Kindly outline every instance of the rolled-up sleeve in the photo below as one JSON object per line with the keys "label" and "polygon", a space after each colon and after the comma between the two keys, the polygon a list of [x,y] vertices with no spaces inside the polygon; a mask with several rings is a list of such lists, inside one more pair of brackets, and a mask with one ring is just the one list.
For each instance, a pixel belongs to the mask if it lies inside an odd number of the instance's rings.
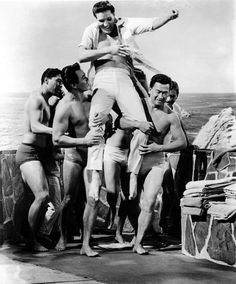
{"label": "rolled-up sleeve", "polygon": [[132,35],[136,35],[141,34],[146,32],[150,32],[153,31],[153,22],[154,22],[156,18],[127,18],[126,27],[129,29],[132,34]]}
{"label": "rolled-up sleeve", "polygon": [[79,47],[81,47],[81,46],[85,48],[86,49],[92,49],[94,44],[94,30],[93,26],[89,25],[91,26],[89,26],[85,29],[80,43],[79,42]]}

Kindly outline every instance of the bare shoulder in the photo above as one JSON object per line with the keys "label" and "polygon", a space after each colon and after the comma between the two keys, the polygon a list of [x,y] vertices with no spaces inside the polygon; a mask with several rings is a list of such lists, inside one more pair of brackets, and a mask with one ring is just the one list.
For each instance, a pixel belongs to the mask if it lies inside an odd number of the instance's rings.
{"label": "bare shoulder", "polygon": [[38,107],[42,105],[43,101],[43,97],[41,95],[39,91],[33,91],[29,96],[26,102],[26,104],[29,108],[29,106],[35,107]]}
{"label": "bare shoulder", "polygon": [[171,112],[173,113],[169,113],[168,116],[169,120],[171,124],[180,125],[180,120],[178,116],[175,112]]}

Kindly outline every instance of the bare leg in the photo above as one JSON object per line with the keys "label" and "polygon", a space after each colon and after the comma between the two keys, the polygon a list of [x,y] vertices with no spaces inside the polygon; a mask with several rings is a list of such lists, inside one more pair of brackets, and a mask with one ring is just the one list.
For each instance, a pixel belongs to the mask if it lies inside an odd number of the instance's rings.
{"label": "bare leg", "polygon": [[107,228],[111,229],[114,223],[116,212],[116,206],[118,195],[119,190],[120,192],[120,174],[121,168],[120,164],[112,160],[104,160],[104,175],[107,193],[107,201],[110,207],[109,209],[108,216],[109,220]]}
{"label": "bare leg", "polygon": [[122,190],[120,195],[121,199],[118,213],[117,220],[117,225],[115,238],[116,240],[117,241],[122,244],[124,243],[123,237],[122,235],[123,229],[127,215],[127,202],[126,198],[123,193]]}
{"label": "bare leg", "polygon": [[66,249],[67,239],[67,227],[69,215],[72,208],[73,202],[74,201],[76,200],[78,191],[78,182],[79,178],[82,174],[82,167],[79,165],[75,163],[65,160],[64,159],[63,168],[64,192],[64,198],[62,203],[61,222],[61,236],[56,246],[57,251],[58,250],[64,250]]}
{"label": "bare leg", "polygon": [[89,193],[89,197],[93,198],[96,202],[99,198],[99,190],[102,183],[101,181],[100,174],[98,170],[91,170],[92,177],[91,178],[90,188]]}
{"label": "bare leg", "polygon": [[156,198],[159,190],[160,190],[163,178],[163,169],[160,167],[153,167],[151,171],[148,174],[145,180],[144,185],[144,191],[142,204],[141,208],[141,212],[139,216],[138,223],[138,229],[136,241],[134,246],[133,251],[141,255],[149,253],[143,248],[142,243],[141,245],[145,233],[148,228],[152,219],[153,210],[155,205]]}
{"label": "bare leg", "polygon": [[24,181],[26,182],[33,193],[35,198],[29,210],[28,217],[29,224],[31,228],[33,234],[32,249],[39,251],[46,251],[47,249],[39,244],[36,240],[36,235],[40,226],[42,222],[47,208],[46,204],[49,198],[49,192],[48,185],[45,173],[41,164],[40,161],[29,161],[21,165],[20,168],[22,175]]}
{"label": "bare leg", "polygon": [[94,225],[97,215],[98,205],[98,201],[95,201],[95,199],[89,196],[88,192],[90,186],[89,181],[91,181],[91,171],[85,169],[84,173],[84,177],[86,189],[87,197],[87,201],[84,213],[83,220],[84,224],[83,239],[82,247],[80,251],[80,254],[89,256],[90,257],[95,257],[99,255],[97,252],[93,251],[89,244]]}

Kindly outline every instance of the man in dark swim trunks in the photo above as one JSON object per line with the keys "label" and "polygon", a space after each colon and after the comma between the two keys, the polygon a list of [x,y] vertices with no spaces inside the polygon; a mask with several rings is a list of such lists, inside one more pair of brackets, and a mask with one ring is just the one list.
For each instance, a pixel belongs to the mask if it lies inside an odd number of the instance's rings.
{"label": "man in dark swim trunks", "polygon": [[[54,145],[61,147],[65,147],[65,157],[63,167],[64,189],[64,197],[62,209],[62,234],[57,246],[57,250],[65,250],[67,242],[66,238],[69,209],[77,199],[79,193],[79,198],[83,198],[83,174],[87,161],[87,151],[88,147],[98,144],[102,138],[101,134],[95,131],[89,131],[88,122],[88,116],[90,107],[90,103],[85,98],[83,93],[89,89],[89,85],[88,80],[83,71],[78,63],[67,66],[62,69],[62,77],[63,83],[68,91],[58,105],[56,111],[53,127],[53,139]],[[97,204],[87,196],[87,201],[83,217],[84,223],[83,246],[81,250],[81,254],[85,254],[89,256],[95,256],[98,254],[93,251],[89,245],[89,242],[92,231],[93,225],[97,215]],[[102,124],[104,117],[98,115],[93,121],[94,125]],[[85,170],[85,182],[87,179],[87,175]]]}
{"label": "man in dark swim trunks", "polygon": [[49,125],[51,116],[49,101],[51,97],[55,95],[59,97],[61,96],[62,79],[61,78],[61,70],[49,68],[42,74],[41,83],[41,88],[37,91],[33,92],[26,101],[24,115],[25,113],[25,131],[22,143],[19,147],[16,154],[16,161],[20,169],[24,181],[32,191],[35,198],[29,210],[28,217],[29,224],[33,234],[33,241],[30,247],[34,250],[41,251],[47,250],[37,241],[39,230],[45,218],[50,222],[57,214],[61,202],[60,175],[58,160],[56,162],[56,152],[52,144],[52,129]]}

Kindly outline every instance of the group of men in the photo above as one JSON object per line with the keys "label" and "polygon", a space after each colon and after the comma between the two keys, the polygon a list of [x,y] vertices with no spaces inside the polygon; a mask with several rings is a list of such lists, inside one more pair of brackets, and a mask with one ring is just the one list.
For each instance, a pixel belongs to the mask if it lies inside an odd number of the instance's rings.
{"label": "group of men", "polygon": [[[143,56],[138,48],[133,36],[149,31],[155,30],[179,16],[176,10],[161,18],[136,18],[118,19],[115,15],[115,8],[107,1],[100,1],[93,6],[93,11],[96,21],[85,29],[79,48],[79,62],[90,62],[96,73],[93,83],[93,93],[89,94],[90,84],[79,64],[68,65],[61,70],[50,68],[43,72],[40,91],[30,94],[25,107],[25,132],[22,143],[17,151],[16,160],[20,168],[23,180],[33,192],[35,198],[30,208],[28,218],[32,233],[32,249],[45,250],[40,241],[43,236],[51,233],[52,228],[58,225],[60,237],[55,249],[62,250],[66,249],[67,239],[67,226],[70,216],[70,208],[86,190],[85,207],[81,201],[83,216],[82,224],[83,230],[83,241],[80,253],[89,256],[99,255],[90,245],[90,240],[97,214],[99,194],[104,179],[106,189],[111,199],[121,191],[122,201],[119,209],[116,239],[122,242],[122,228],[127,215],[136,232],[133,244],[133,251],[139,254],[147,254],[142,244],[143,238],[151,221],[157,195],[161,188],[165,169],[165,152],[173,152],[185,148],[187,143],[178,115],[165,103],[174,82],[165,74],[156,74],[150,79],[149,89],[136,78],[134,65],[135,61],[142,64],[152,70],[156,70]],[[61,192],[60,173],[58,158],[58,148],[65,148],[63,167],[63,193]],[[140,205],[140,194],[143,189],[142,203]],[[171,139],[166,139],[168,133],[171,133]]]}

